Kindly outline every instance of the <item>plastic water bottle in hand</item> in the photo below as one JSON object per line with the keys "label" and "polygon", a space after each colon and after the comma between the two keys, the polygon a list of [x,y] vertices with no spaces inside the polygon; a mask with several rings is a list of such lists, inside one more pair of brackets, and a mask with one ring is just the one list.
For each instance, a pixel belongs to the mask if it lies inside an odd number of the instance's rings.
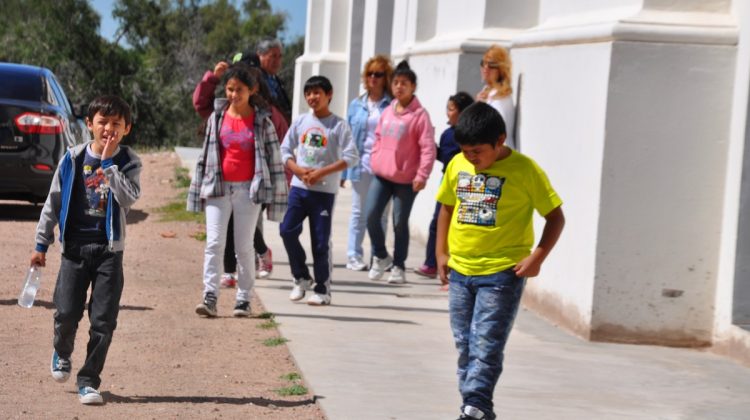
{"label": "plastic water bottle in hand", "polygon": [[18,299],[18,305],[27,308],[32,308],[36,294],[40,285],[41,279],[41,266],[32,265],[28,271],[25,279],[23,288]]}

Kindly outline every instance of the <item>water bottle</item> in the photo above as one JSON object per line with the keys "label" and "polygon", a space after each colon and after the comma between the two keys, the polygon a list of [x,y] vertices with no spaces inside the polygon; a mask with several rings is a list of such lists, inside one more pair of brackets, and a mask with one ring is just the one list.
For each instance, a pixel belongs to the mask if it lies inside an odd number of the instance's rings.
{"label": "water bottle", "polygon": [[18,299],[18,305],[22,307],[31,308],[33,305],[37,291],[40,285],[41,279],[41,266],[32,265],[29,269],[25,278],[24,285]]}

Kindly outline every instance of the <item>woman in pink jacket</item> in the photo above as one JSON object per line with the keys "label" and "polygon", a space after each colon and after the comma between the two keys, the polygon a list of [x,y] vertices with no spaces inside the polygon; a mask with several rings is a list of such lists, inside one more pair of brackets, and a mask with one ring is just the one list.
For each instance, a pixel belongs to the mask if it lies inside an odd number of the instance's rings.
{"label": "woman in pink jacket", "polygon": [[[390,105],[384,110],[376,129],[375,140],[371,155],[371,167],[375,177],[371,183],[366,202],[367,227],[374,255],[369,276],[370,280],[381,280],[387,267],[392,266],[388,283],[405,283],[404,264],[408,254],[409,238],[408,222],[414,200],[418,192],[424,188],[436,157],[436,150],[433,127],[428,113],[422,106],[414,94],[417,86],[417,77],[405,60],[396,67],[391,84],[394,99]],[[389,256],[385,243],[385,236],[381,222],[382,215],[391,197],[393,200],[394,248],[393,257]]]}

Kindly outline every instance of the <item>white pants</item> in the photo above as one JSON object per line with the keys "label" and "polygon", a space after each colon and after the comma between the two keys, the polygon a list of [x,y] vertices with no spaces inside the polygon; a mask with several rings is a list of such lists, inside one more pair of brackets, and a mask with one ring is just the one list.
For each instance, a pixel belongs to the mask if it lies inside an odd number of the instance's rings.
{"label": "white pants", "polygon": [[237,270],[237,283],[236,300],[250,301],[250,292],[255,282],[255,263],[253,241],[256,224],[261,209],[261,205],[253,203],[250,199],[249,189],[251,184],[247,182],[225,182],[225,196],[206,199],[206,243],[203,274],[204,294],[210,292],[219,297],[220,281],[223,264],[223,258],[230,215],[234,214],[234,232],[235,251],[238,265]]}

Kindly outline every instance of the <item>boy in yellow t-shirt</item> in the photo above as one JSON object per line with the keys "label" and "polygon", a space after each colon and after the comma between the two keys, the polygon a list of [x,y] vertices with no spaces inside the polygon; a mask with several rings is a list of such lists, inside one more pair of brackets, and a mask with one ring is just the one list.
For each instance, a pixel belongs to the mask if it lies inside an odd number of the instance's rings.
{"label": "boy in yellow t-shirt", "polygon": [[[545,173],[533,160],[505,146],[506,130],[501,116],[489,105],[478,101],[463,111],[455,128],[455,139],[463,151],[448,164],[436,198],[442,205],[438,220],[436,253],[441,283],[447,284],[450,276],[450,320],[456,347],[459,353],[457,375],[463,401],[461,419],[494,419],[492,396],[503,367],[504,348],[518,309],[526,278],[538,275],[543,262],[559,238],[564,225],[564,217],[561,207],[562,202],[550,184]],[[541,238],[533,253],[533,213],[534,209],[547,220]]]}

